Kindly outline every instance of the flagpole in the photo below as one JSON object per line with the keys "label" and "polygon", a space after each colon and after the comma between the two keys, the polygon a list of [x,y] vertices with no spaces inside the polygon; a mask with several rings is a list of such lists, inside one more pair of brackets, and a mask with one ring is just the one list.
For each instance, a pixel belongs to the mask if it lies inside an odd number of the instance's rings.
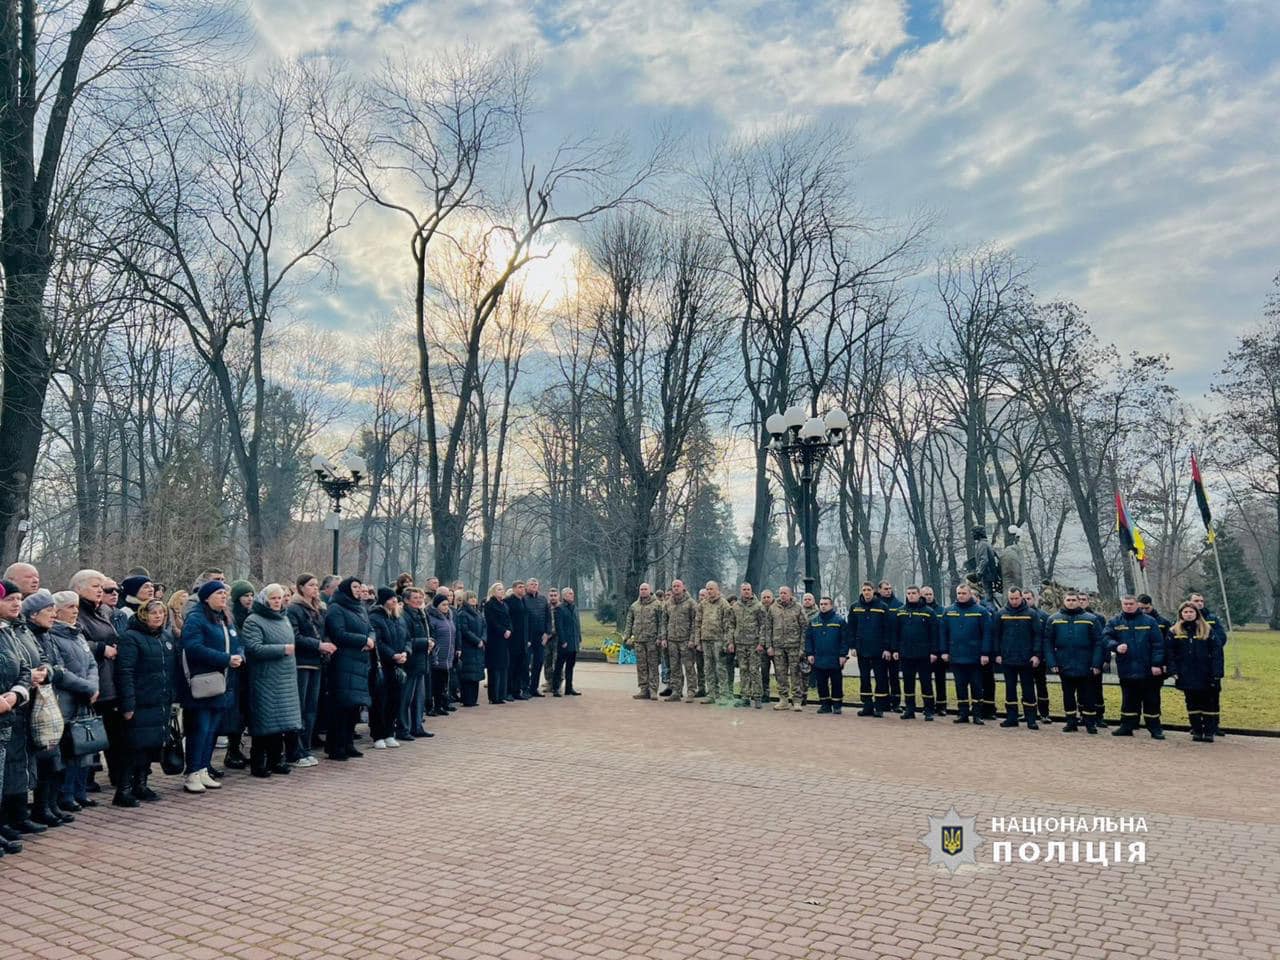
{"label": "flagpole", "polygon": [[[1223,574],[1220,562],[1216,536],[1211,541],[1217,574],[1218,576],[1228,639],[1233,631],[1232,623]],[[1238,643],[1233,649],[1233,668],[1234,672],[1233,679],[1242,680],[1242,671],[1239,656],[1239,648]]]}

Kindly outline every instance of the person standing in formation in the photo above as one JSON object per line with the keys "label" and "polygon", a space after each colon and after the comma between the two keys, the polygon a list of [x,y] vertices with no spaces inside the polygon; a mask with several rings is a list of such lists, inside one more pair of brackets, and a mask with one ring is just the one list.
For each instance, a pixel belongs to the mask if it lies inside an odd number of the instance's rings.
{"label": "person standing in formation", "polygon": [[737,705],[761,709],[767,690],[762,687],[762,671],[761,664],[765,657],[769,623],[767,613],[760,600],[755,597],[751,584],[744,582],[740,588],[739,599],[733,608],[732,640],[728,651],[736,656],[740,679],[740,693]]}
{"label": "person standing in formation", "polygon": [[670,689],[669,702],[694,702],[697,688],[697,670],[694,656],[697,621],[697,605],[689,594],[682,580],[673,581],[664,609],[662,642],[667,650],[670,673],[669,679]]}
{"label": "person standing in formation", "polygon": [[651,584],[641,583],[638,589],[638,598],[629,606],[623,631],[622,642],[627,648],[635,650],[638,691],[632,699],[657,701],[659,690],[659,640],[662,634],[662,606],[652,595]]}
{"label": "person standing in formation", "polygon": [[724,704],[730,702],[732,695],[725,657],[732,636],[733,618],[731,606],[721,594],[717,581],[709,581],[705,589],[707,595],[700,605],[701,616],[700,629],[700,645],[703,655],[703,666],[706,694],[702,700],[703,704]]}

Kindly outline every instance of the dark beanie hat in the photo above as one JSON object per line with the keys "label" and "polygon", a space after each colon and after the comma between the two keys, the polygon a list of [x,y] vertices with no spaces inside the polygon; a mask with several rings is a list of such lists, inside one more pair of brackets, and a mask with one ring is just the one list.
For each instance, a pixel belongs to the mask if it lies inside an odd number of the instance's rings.
{"label": "dark beanie hat", "polygon": [[138,591],[146,584],[152,582],[149,576],[137,575],[125,578],[120,585],[124,595],[126,598],[137,597]]}
{"label": "dark beanie hat", "polygon": [[227,590],[228,588],[225,582],[218,580],[210,580],[200,587],[197,594],[200,601],[204,604],[215,593],[221,590]]}
{"label": "dark beanie hat", "polygon": [[393,589],[385,586],[377,588],[376,601],[379,606],[385,605],[388,600],[398,597]]}
{"label": "dark beanie hat", "polygon": [[438,593],[433,597],[432,604],[435,608],[439,606],[450,599],[449,594],[441,592],[443,593]]}
{"label": "dark beanie hat", "polygon": [[338,585],[337,592],[353,600],[355,599],[353,589],[354,584],[361,582],[357,577],[349,577],[342,580]]}
{"label": "dark beanie hat", "polygon": [[20,588],[12,581],[5,579],[0,581],[0,598],[14,594],[21,594]]}

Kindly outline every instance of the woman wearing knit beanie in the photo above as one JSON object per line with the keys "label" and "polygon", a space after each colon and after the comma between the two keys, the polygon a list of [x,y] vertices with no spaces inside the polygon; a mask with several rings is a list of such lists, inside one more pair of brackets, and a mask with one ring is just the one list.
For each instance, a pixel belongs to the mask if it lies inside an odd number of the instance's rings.
{"label": "woman wearing knit beanie", "polygon": [[[234,688],[229,688],[231,699],[225,712],[219,732],[227,737],[228,744],[224,758],[224,767],[238,771],[248,766],[249,760],[242,747],[244,729],[247,725],[250,706],[250,666],[247,662],[244,668],[236,672]],[[254,599],[255,589],[252,583],[246,580],[236,580],[230,586],[229,610],[237,632],[242,634],[245,621],[250,613]]]}

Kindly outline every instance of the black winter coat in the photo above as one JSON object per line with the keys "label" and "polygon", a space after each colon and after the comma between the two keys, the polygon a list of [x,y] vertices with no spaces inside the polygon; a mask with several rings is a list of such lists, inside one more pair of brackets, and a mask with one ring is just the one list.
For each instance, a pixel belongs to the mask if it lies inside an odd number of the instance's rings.
{"label": "black winter coat", "polygon": [[511,637],[507,640],[509,649],[513,653],[527,648],[530,638],[530,622],[529,611],[524,599],[513,594],[505,600],[511,625]]}
{"label": "black winter coat", "polygon": [[336,593],[327,610],[325,622],[325,636],[338,647],[331,660],[330,689],[336,703],[342,706],[370,706],[372,701],[369,684],[369,659],[365,646],[373,631],[365,605],[342,593]]}
{"label": "black winter coat", "polygon": [[416,609],[405,605],[402,618],[406,628],[410,647],[408,660],[405,665],[406,672],[411,676],[424,676],[429,670],[429,650],[431,634],[425,609]]}
{"label": "black winter coat", "polygon": [[153,631],[133,616],[120,640],[115,672],[118,695],[118,707],[121,713],[133,712],[134,716],[127,724],[131,747],[137,750],[156,749],[164,745],[174,693],[172,679],[174,656],[173,644],[162,627]]}
{"label": "black winter coat", "polygon": [[324,612],[296,598],[287,608],[286,614],[293,631],[295,647],[295,659],[299,668],[319,668],[323,662],[320,646],[324,636]]}
{"label": "black winter coat", "polygon": [[862,657],[880,658],[884,652],[891,650],[895,614],[876,596],[869,601],[858,598],[850,608],[846,628],[846,648],[855,651]]}
{"label": "black winter coat", "polygon": [[1176,675],[1175,688],[1185,691],[1202,691],[1212,689],[1224,675],[1224,653],[1218,631],[1211,629],[1208,637],[1202,640],[1193,636],[1183,636],[1180,631],[1181,624],[1176,622],[1170,633],[1169,641],[1171,646],[1170,669]]}
{"label": "black winter coat", "polygon": [[459,679],[466,681],[479,681],[483,679],[485,666],[485,624],[479,608],[465,603],[455,616],[455,623],[461,656],[459,667]]}
{"label": "black winter coat", "polygon": [[554,611],[554,617],[557,636],[557,643],[560,649],[567,653],[576,653],[581,647],[581,626],[575,603],[562,602]]}
{"label": "black winter coat", "polygon": [[509,662],[508,648],[509,640],[503,635],[510,630],[514,634],[508,606],[502,599],[490,598],[484,603],[484,618],[486,626],[485,665],[490,669],[505,669]]}
{"label": "black winter coat", "polygon": [[79,625],[93,652],[98,669],[99,685],[99,696],[97,704],[101,706],[111,704],[117,699],[116,686],[114,676],[115,665],[113,660],[105,657],[105,647],[118,645],[119,636],[106,608],[81,598],[79,604]]}
{"label": "black winter coat", "polygon": [[405,665],[395,663],[394,656],[402,653],[407,655],[410,651],[410,645],[407,625],[403,617],[391,617],[382,606],[378,606],[371,611],[369,619],[375,635],[377,655],[384,672],[394,672],[397,668],[405,669]]}

